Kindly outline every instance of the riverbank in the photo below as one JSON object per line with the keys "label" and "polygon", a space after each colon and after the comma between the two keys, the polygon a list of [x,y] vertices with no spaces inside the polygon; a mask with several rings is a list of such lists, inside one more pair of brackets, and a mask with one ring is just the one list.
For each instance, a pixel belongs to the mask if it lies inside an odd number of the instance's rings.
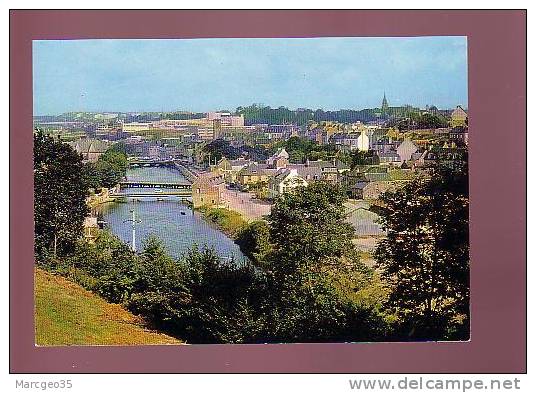
{"label": "riverbank", "polygon": [[115,191],[113,190],[115,189],[110,190],[106,188],[102,188],[100,192],[98,193],[94,193],[89,196],[86,201],[87,206],[91,209],[93,209],[100,205],[101,205],[105,203],[112,202],[116,199],[111,196],[111,192]]}
{"label": "riverbank", "polygon": [[235,211],[224,208],[203,206],[195,210],[200,213],[201,217],[209,223],[215,226],[215,228],[222,232],[230,238],[235,240],[241,231],[248,225],[248,221],[244,219],[242,215]]}

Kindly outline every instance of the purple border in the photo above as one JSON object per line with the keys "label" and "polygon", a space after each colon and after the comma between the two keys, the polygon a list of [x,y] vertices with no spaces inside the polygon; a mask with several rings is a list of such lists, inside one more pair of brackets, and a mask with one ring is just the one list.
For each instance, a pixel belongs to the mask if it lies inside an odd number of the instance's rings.
{"label": "purple border", "polygon": [[[337,373],[526,373],[526,11],[361,11],[180,11],[74,10],[34,11],[12,10],[10,14],[10,369],[11,373],[126,372],[155,372],[222,373],[226,372]],[[32,39],[248,37],[393,36],[418,36],[422,35],[460,35],[468,37],[470,125],[470,202],[472,337],[471,342],[455,343],[290,344],[274,345],[211,345],[135,347],[76,347],[38,348],[34,346],[33,293],[33,218],[32,127]]]}

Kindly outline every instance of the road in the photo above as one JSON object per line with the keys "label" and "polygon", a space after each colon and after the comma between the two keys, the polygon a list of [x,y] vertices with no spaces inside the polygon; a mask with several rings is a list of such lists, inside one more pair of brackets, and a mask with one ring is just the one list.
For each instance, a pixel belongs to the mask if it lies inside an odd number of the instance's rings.
{"label": "road", "polygon": [[253,198],[253,194],[236,190],[232,190],[225,188],[222,194],[224,204],[230,209],[239,212],[247,221],[251,221],[259,219],[266,215],[269,215],[271,210],[271,204],[267,202],[262,201]]}

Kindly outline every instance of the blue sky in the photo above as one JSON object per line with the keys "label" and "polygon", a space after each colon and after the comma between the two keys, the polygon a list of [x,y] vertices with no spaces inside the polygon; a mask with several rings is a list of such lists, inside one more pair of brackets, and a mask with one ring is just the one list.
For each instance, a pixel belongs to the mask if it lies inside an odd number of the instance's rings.
{"label": "blue sky", "polygon": [[328,110],[378,107],[385,91],[390,104],[394,106],[409,104],[421,107],[431,103],[441,108],[449,108],[458,105],[467,106],[467,46],[465,37],[407,37],[401,38],[306,38],[272,39],[72,40],[33,41],[33,63],[34,115],[57,114],[69,111],[158,111],[180,110],[203,111],[235,108],[255,103],[293,108],[302,107]]}

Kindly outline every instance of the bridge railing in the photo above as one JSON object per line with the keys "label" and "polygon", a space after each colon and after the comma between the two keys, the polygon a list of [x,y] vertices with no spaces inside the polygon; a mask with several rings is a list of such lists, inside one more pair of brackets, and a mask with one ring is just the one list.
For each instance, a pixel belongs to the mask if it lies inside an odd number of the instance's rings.
{"label": "bridge railing", "polygon": [[131,188],[154,188],[177,189],[191,189],[191,184],[187,183],[182,183],[160,182],[141,182],[127,181],[123,181],[119,183],[120,189]]}

